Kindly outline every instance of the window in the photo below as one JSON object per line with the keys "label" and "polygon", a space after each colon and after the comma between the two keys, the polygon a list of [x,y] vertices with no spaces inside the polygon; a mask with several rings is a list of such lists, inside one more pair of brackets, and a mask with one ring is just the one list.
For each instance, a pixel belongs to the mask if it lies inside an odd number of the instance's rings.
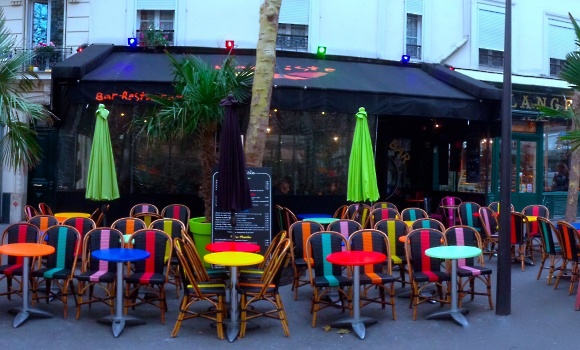
{"label": "window", "polygon": [[52,42],[55,47],[63,47],[64,43],[63,39],[64,35],[64,0],[36,0],[30,2],[30,30],[29,43],[32,48],[40,44],[47,44]]}
{"label": "window", "polygon": [[554,19],[548,19],[548,49],[550,64],[550,76],[558,77],[564,64],[565,60],[566,54],[575,50],[575,33],[570,23]]}
{"label": "window", "polygon": [[167,45],[174,45],[174,10],[138,10],[138,22],[139,28],[137,31],[137,37],[140,43],[144,43],[146,30],[154,30],[163,37],[163,42]]}
{"label": "window", "polygon": [[479,4],[478,11],[479,58],[479,64],[480,68],[490,68],[494,69],[503,68],[504,54],[504,39],[505,17],[504,8],[495,6],[491,6]]}
{"label": "window", "polygon": [[423,4],[423,0],[406,0],[406,7],[407,15],[406,22],[405,53],[414,59],[421,60],[422,56],[422,22]]}
{"label": "window", "polygon": [[310,0],[286,0],[282,2],[280,12],[277,39],[276,48],[280,50],[306,52],[308,51],[308,30],[309,20]]}
{"label": "window", "polygon": [[544,191],[549,191],[560,190],[555,183],[556,182],[554,178],[558,173],[558,168],[560,163],[564,164],[568,169],[571,146],[569,141],[560,140],[560,136],[564,135],[569,129],[569,127],[565,121],[560,122],[553,122],[547,123],[544,127],[544,136],[543,141],[544,157],[543,161],[544,175]]}

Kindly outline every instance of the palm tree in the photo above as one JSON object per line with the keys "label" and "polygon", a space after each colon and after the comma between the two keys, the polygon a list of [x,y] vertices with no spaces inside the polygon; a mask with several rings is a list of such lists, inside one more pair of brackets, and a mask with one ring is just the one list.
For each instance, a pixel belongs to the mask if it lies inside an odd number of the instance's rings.
{"label": "palm tree", "polygon": [[37,141],[37,134],[31,126],[39,122],[52,123],[51,113],[43,106],[27,99],[25,95],[34,89],[36,75],[32,72],[24,72],[23,67],[28,66],[33,54],[24,51],[15,53],[13,49],[16,45],[16,39],[6,27],[6,21],[3,10],[0,8],[0,126],[6,127],[6,133],[0,140],[0,163],[15,170],[39,164],[42,157],[42,151]]}
{"label": "palm tree", "polygon": [[187,55],[179,59],[167,53],[173,70],[175,91],[175,97],[149,96],[157,104],[152,113],[135,118],[132,123],[132,127],[140,133],[146,135],[148,140],[157,143],[198,136],[190,139],[198,141],[199,147],[199,153],[202,170],[200,194],[204,201],[205,209],[204,215],[207,222],[211,222],[211,197],[212,189],[211,176],[212,169],[217,163],[217,158],[215,137],[223,117],[223,107],[219,106],[219,102],[229,94],[233,94],[236,100],[243,101],[249,97],[253,76],[253,68],[250,64],[240,70],[236,68],[237,64],[233,57],[229,56],[225,59],[220,69],[216,69],[200,58],[196,56]]}
{"label": "palm tree", "polygon": [[560,77],[570,84],[574,90],[574,94],[572,100],[572,104],[563,109],[554,109],[544,106],[538,106],[539,111],[550,117],[556,117],[565,118],[571,120],[572,125],[571,130],[564,135],[559,137],[562,140],[570,141],[571,146],[571,156],[569,176],[569,183],[565,219],[568,223],[576,221],[578,202],[578,194],[580,175],[580,76],[580,26],[569,12],[569,17],[573,25],[576,35],[576,44],[579,50],[568,53],[560,74]]}

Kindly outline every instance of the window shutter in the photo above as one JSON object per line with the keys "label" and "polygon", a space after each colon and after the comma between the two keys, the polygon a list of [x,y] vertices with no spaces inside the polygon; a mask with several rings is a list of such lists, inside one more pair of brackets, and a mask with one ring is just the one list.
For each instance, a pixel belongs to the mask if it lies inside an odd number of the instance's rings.
{"label": "window shutter", "polygon": [[176,10],[176,0],[137,0],[137,10]]}
{"label": "window shutter", "polygon": [[549,57],[564,60],[567,53],[571,52],[576,50],[575,40],[576,38],[575,33],[570,24],[561,21],[549,20]]}
{"label": "window shutter", "polygon": [[479,8],[479,22],[478,26],[479,42],[479,48],[501,51],[504,51],[504,39],[505,17],[505,13]]}
{"label": "window shutter", "polygon": [[421,15],[423,14],[423,0],[406,0],[406,12],[414,14]]}
{"label": "window shutter", "polygon": [[283,0],[281,6],[279,18],[279,23],[291,24],[304,25],[309,25],[310,0]]}

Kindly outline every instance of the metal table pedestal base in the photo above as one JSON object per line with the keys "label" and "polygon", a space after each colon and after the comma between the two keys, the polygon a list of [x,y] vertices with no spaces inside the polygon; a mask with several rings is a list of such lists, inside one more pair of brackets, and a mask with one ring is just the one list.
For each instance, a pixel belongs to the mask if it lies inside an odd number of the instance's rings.
{"label": "metal table pedestal base", "polygon": [[352,318],[343,319],[332,323],[332,327],[338,328],[351,327],[360,339],[364,339],[366,334],[366,330],[365,326],[371,325],[377,323],[376,319],[368,317],[359,317],[358,319]]}

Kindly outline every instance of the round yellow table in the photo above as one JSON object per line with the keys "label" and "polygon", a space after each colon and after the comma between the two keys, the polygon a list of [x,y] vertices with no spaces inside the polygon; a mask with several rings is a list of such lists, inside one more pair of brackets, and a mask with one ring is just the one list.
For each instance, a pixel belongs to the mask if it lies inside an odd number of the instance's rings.
{"label": "round yellow table", "polygon": [[66,219],[74,217],[88,218],[92,215],[90,213],[76,212],[62,212],[58,213],[55,213],[54,215],[58,221],[60,223],[64,222]]}
{"label": "round yellow table", "polygon": [[210,253],[204,256],[205,261],[211,264],[221,265],[230,267],[230,321],[225,323],[227,330],[227,336],[229,341],[232,342],[237,338],[239,331],[238,298],[236,286],[237,284],[237,266],[247,266],[259,264],[264,260],[263,256],[255,253],[241,252],[217,252],[215,253]]}

